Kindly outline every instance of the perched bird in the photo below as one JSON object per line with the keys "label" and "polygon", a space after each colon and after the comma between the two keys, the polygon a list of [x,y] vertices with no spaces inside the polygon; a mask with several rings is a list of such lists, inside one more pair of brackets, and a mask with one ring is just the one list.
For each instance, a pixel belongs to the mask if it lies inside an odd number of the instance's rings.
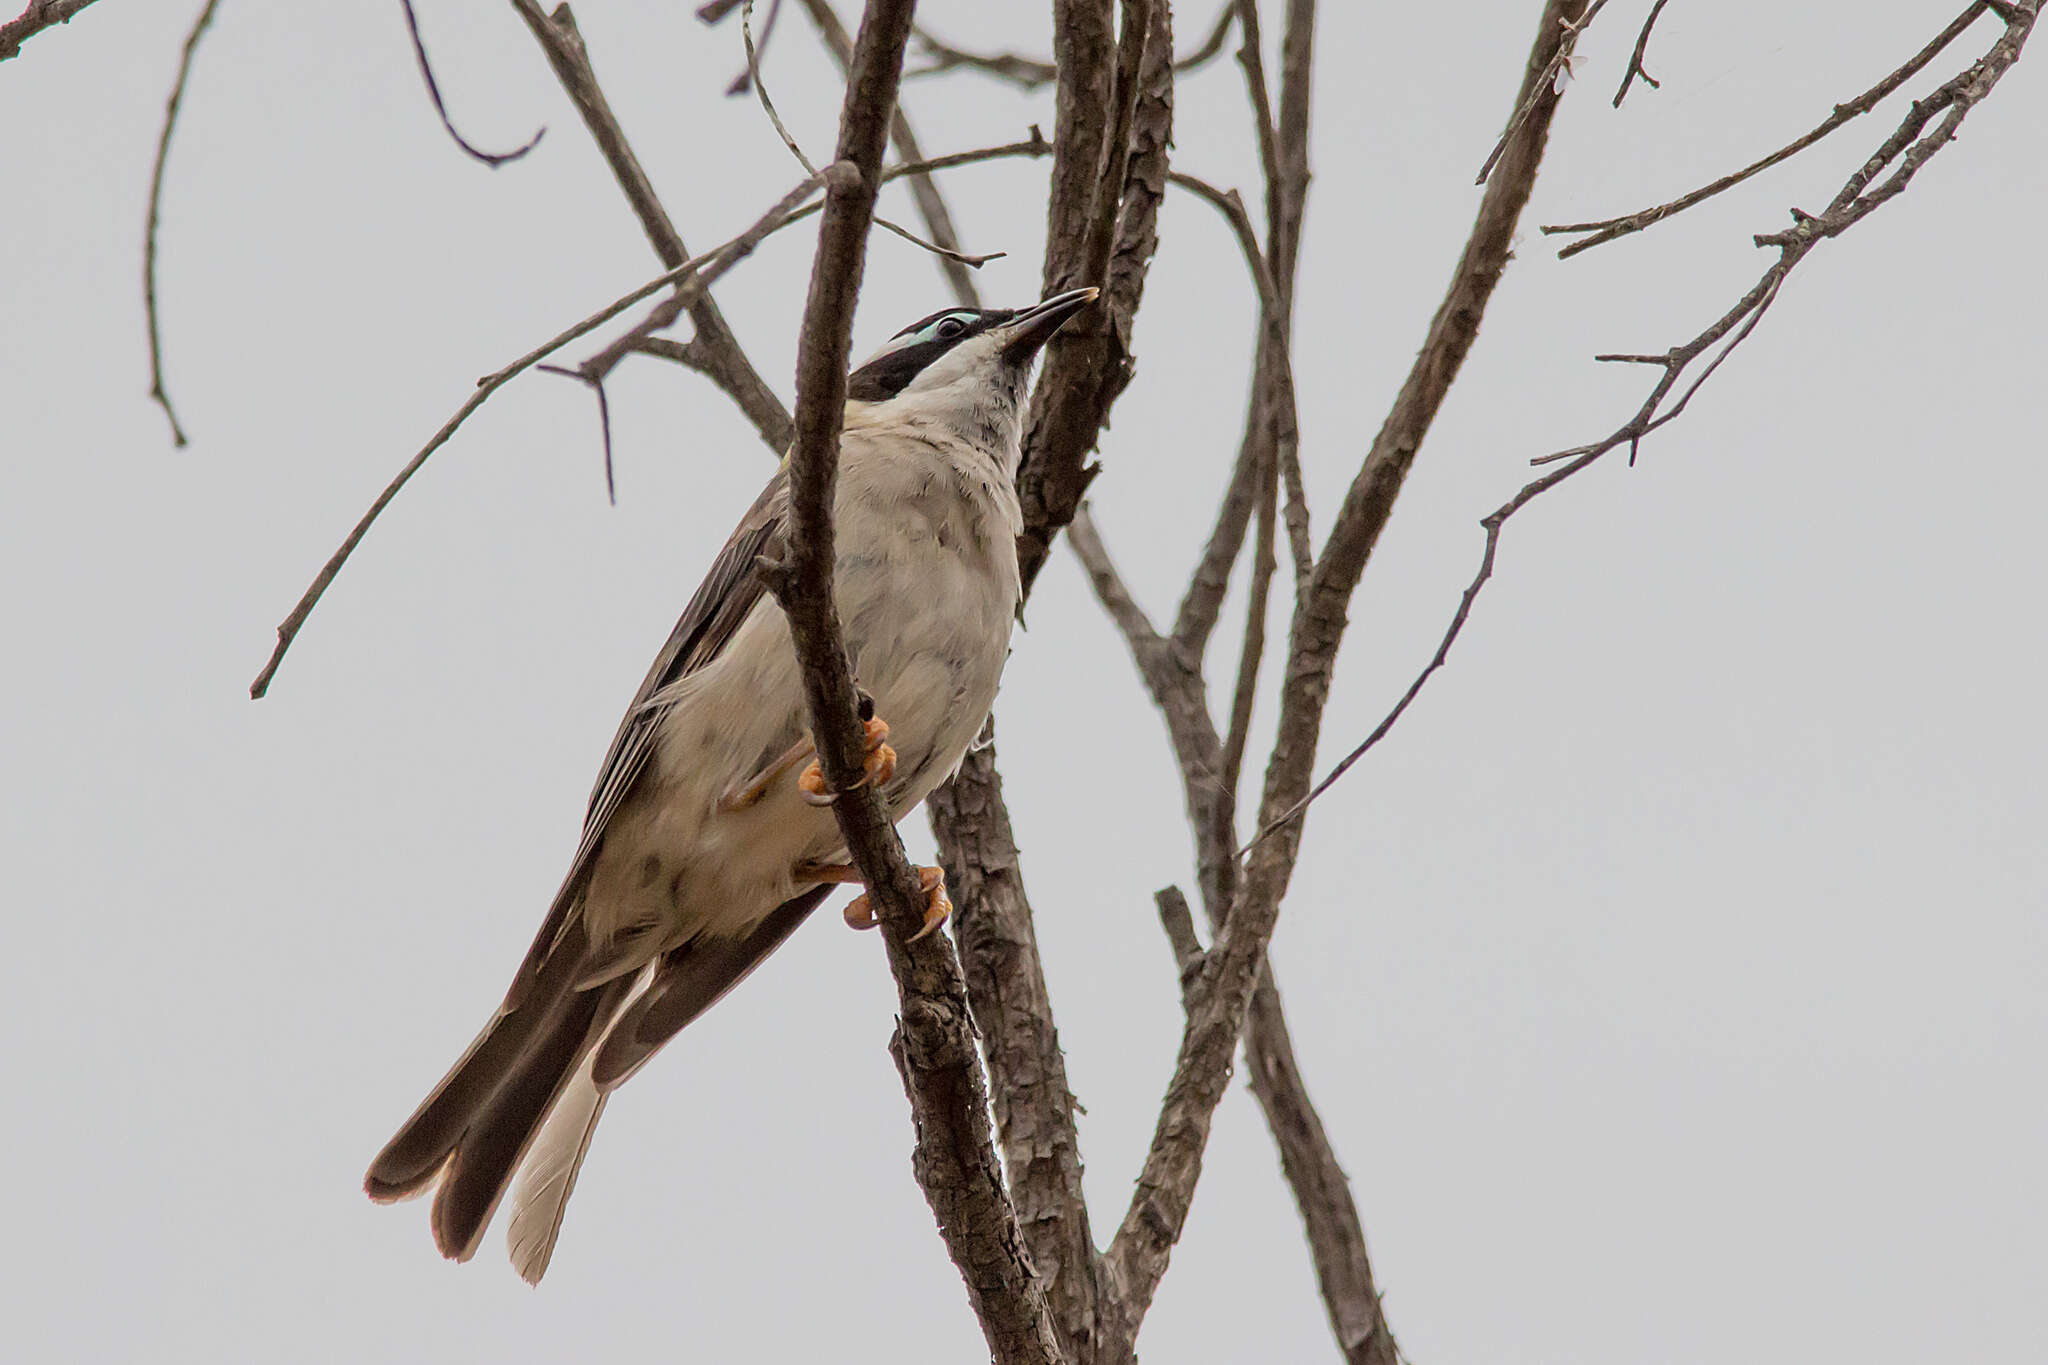
{"label": "perched bird", "polygon": [[[517,1173],[509,1240],[514,1267],[531,1283],[546,1270],[579,1167],[610,1091],[757,966],[817,907],[835,883],[856,882],[808,736],[806,703],[786,619],[755,565],[780,547],[789,501],[786,461],[719,553],[629,707],[598,776],[575,858],[497,1014],[369,1167],[365,1191],[382,1203],[436,1190],[430,1225],[443,1255],[468,1260]],[[906,327],[850,376],[835,500],[835,596],[867,720],[866,774],[899,820],[957,768],[993,704],[1019,599],[1017,474],[1023,395],[1037,351],[1097,290],[1067,291],[1024,310],[947,309]],[[951,909],[939,869],[922,869],[929,933]],[[865,894],[847,906],[849,924],[874,925]]]}

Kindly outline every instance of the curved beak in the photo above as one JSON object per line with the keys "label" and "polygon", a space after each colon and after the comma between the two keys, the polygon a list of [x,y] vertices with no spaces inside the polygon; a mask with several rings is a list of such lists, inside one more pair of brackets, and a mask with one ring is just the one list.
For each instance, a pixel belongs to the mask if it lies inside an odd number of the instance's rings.
{"label": "curved beak", "polygon": [[1060,293],[1019,313],[1003,326],[1009,335],[1003,347],[1003,357],[1012,364],[1026,365],[1069,318],[1098,297],[1100,291],[1093,286]]}

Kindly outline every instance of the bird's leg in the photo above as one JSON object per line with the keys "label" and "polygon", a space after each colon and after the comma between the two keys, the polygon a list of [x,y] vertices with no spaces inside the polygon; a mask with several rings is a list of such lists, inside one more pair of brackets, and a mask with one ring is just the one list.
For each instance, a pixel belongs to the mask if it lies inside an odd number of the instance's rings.
{"label": "bird's leg", "polygon": [[[886,784],[895,773],[897,754],[887,742],[890,727],[880,717],[870,715],[863,721],[865,761],[863,777],[855,785]],[[806,801],[814,805],[824,806],[832,804],[836,794],[831,791],[819,765],[814,759],[798,778],[798,786]]]}
{"label": "bird's leg", "polygon": [[742,786],[730,790],[718,800],[717,807],[720,813],[727,813],[751,807],[760,801],[769,787],[799,762],[815,753],[813,742],[807,737],[793,745],[760,773]]}
{"label": "bird's leg", "polygon": [[[947,891],[943,869],[935,866],[917,867],[921,891],[925,898],[923,927],[908,940],[915,942],[937,929],[951,914],[953,906]],[[795,879],[801,884],[865,884],[857,867],[845,864],[808,864],[798,869]],[[872,929],[878,924],[869,895],[864,892],[847,905],[843,913],[848,926],[857,929]]]}

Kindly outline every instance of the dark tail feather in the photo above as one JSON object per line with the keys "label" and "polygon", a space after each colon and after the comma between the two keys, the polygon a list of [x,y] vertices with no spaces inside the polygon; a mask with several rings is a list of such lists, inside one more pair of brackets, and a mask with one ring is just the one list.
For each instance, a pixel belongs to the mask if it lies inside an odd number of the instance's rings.
{"label": "dark tail feather", "polygon": [[833,888],[819,885],[785,902],[744,937],[730,940],[694,940],[663,955],[646,990],[625,1007],[599,1047],[593,1065],[593,1081],[604,1091],[621,1083],[667,1041],[725,995],[779,946],[828,895]]}
{"label": "dark tail feather", "polygon": [[433,1183],[466,1133],[531,1048],[560,1000],[571,991],[583,953],[579,930],[573,942],[565,942],[542,963],[530,981],[515,982],[514,992],[479,1036],[373,1161],[365,1180],[365,1191],[374,1201],[390,1202],[414,1196]]}
{"label": "dark tail feather", "polygon": [[470,1258],[543,1122],[630,988],[630,980],[560,996],[550,1005],[532,1043],[459,1137],[436,1194],[430,1223],[441,1253],[459,1261]]}

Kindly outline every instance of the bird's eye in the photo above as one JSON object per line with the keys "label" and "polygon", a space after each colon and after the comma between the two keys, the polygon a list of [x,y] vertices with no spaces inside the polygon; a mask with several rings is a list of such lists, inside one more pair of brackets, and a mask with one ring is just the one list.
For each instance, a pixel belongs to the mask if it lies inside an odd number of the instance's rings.
{"label": "bird's eye", "polygon": [[966,324],[958,318],[948,317],[938,323],[936,329],[936,336],[940,339],[951,339],[960,335],[965,329]]}

